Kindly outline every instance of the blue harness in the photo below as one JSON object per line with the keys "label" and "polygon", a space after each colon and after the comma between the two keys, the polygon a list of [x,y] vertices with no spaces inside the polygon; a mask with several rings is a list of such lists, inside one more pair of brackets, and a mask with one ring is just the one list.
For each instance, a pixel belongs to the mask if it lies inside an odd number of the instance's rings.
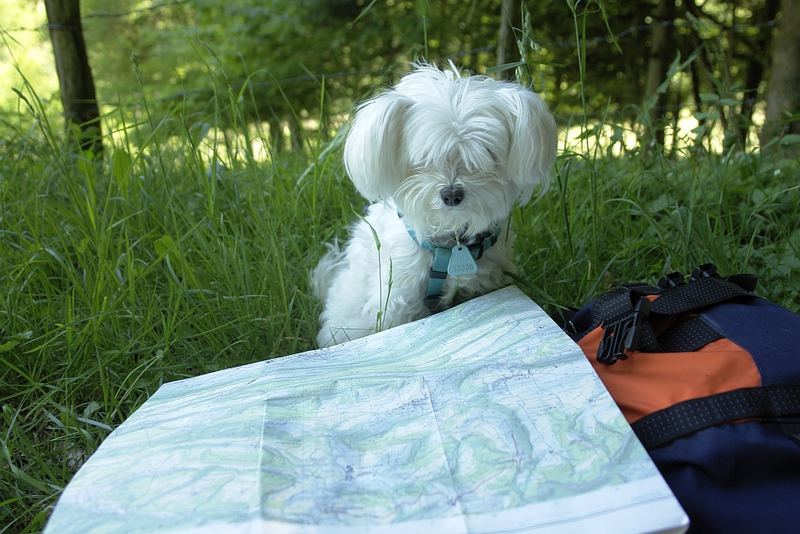
{"label": "blue harness", "polygon": [[426,241],[419,241],[414,230],[406,224],[406,228],[411,238],[421,247],[433,253],[433,261],[431,269],[424,302],[429,309],[434,310],[439,303],[444,291],[444,284],[448,274],[452,276],[459,276],[477,273],[477,261],[482,257],[483,253],[496,243],[499,232],[497,227],[479,237],[479,241],[468,245],[464,245],[457,241],[456,245],[451,247],[435,245]]}

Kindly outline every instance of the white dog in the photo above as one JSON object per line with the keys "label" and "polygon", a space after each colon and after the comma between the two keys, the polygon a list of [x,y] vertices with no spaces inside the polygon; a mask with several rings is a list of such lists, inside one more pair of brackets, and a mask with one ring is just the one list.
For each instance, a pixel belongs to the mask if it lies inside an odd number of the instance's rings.
{"label": "white dog", "polygon": [[461,76],[452,64],[447,72],[430,65],[418,65],[393,88],[359,106],[345,143],[344,159],[347,172],[358,191],[372,203],[365,217],[353,226],[351,238],[343,252],[334,241],[311,275],[315,293],[323,304],[317,343],[323,348],[417,319],[507,284],[506,272],[515,272],[507,220],[515,203],[526,204],[536,186],[546,187],[549,169],[555,159],[557,140],[555,120],[537,94],[519,85],[479,76]]}

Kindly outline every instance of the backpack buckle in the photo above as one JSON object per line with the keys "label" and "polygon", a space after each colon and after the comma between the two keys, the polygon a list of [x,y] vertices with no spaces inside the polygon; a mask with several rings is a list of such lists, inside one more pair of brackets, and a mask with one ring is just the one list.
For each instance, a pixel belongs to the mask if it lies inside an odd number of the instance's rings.
{"label": "backpack buckle", "polygon": [[696,280],[704,278],[715,278],[719,276],[715,265],[711,263],[706,263],[694,269],[691,275],[691,280]]}
{"label": "backpack buckle", "polygon": [[663,290],[682,285],[686,284],[683,274],[679,272],[673,272],[664,276],[658,283],[658,287]]}
{"label": "backpack buckle", "polygon": [[611,365],[617,361],[627,359],[626,350],[633,350],[637,348],[642,325],[649,315],[651,304],[650,300],[639,295],[632,311],[620,319],[604,325],[604,333],[597,352],[597,361],[604,364]]}

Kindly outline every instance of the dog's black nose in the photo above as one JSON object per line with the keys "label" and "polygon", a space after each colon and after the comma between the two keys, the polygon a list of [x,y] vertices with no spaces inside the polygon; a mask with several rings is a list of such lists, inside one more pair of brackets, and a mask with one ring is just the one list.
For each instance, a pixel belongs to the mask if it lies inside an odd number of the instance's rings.
{"label": "dog's black nose", "polygon": [[447,186],[440,190],[440,195],[445,205],[449,207],[454,207],[460,205],[464,198],[465,194],[465,190],[459,186]]}

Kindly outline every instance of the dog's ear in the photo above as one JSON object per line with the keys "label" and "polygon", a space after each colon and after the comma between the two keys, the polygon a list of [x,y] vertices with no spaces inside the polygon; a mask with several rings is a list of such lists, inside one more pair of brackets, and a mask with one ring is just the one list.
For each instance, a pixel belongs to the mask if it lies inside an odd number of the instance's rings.
{"label": "dog's ear", "polygon": [[549,184],[549,171],[556,157],[557,143],[557,130],[555,120],[545,104],[537,94],[532,91],[517,85],[511,85],[502,92],[510,111],[509,126],[512,135],[506,170],[511,179],[520,191],[519,204],[524,205],[529,200],[537,185],[543,192]]}
{"label": "dog's ear", "polygon": [[410,105],[410,100],[394,91],[388,91],[362,104],[357,110],[345,143],[344,160],[347,171],[357,190],[366,198],[371,201],[390,198],[408,171],[408,162],[406,161],[403,136],[404,119]]}

